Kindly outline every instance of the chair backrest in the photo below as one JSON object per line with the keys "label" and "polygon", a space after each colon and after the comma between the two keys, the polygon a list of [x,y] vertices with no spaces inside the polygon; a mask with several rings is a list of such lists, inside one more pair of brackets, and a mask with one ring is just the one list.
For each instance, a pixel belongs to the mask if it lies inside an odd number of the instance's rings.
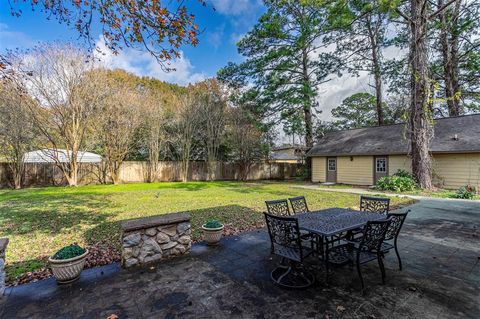
{"label": "chair backrest", "polygon": [[264,213],[269,234],[271,242],[271,251],[272,253],[294,261],[303,262],[303,252],[301,242],[300,232],[297,218],[276,216],[268,213]]}
{"label": "chair backrest", "polygon": [[273,215],[280,216],[290,216],[290,212],[288,204],[288,202],[285,198],[281,200],[277,200],[265,201],[268,213]]}
{"label": "chair backrest", "polygon": [[297,197],[289,198],[289,200],[293,210],[293,213],[296,214],[302,213],[309,212],[308,206],[306,200],[304,196],[299,196]]}
{"label": "chair backrest", "polygon": [[386,215],[389,211],[390,198],[373,197],[361,196],[360,201],[360,210],[370,212],[384,214]]}
{"label": "chair backrest", "polygon": [[363,232],[363,236],[359,246],[359,250],[375,251],[379,251],[382,243],[383,242],[391,220],[389,219],[378,221],[371,221],[367,222]]}
{"label": "chair backrest", "polygon": [[398,237],[398,233],[399,234],[405,220],[410,210],[405,211],[407,212],[401,213],[391,213],[387,214],[387,217],[391,219],[391,222],[387,231],[385,238],[385,240],[390,240]]}

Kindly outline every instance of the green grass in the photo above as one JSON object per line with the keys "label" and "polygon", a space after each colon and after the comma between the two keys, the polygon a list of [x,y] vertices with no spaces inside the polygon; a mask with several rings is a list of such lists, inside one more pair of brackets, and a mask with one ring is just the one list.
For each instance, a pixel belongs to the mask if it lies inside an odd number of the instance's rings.
{"label": "green grass", "polygon": [[[201,238],[200,225],[210,219],[216,219],[241,231],[263,223],[264,201],[302,195],[306,196],[312,210],[333,207],[357,207],[359,200],[357,195],[290,187],[299,184],[285,183],[196,182],[190,183],[166,183],[82,186],[74,188],[61,187],[36,188],[21,190],[0,190],[0,237],[9,237],[10,241],[7,251],[7,274],[10,280],[22,274],[45,266],[46,258],[64,246],[75,242],[81,245],[106,242],[118,247],[120,242],[120,234],[119,221],[135,218],[175,212],[190,212],[192,217],[193,239],[197,240]],[[408,199],[393,199],[393,204],[406,203]]]}

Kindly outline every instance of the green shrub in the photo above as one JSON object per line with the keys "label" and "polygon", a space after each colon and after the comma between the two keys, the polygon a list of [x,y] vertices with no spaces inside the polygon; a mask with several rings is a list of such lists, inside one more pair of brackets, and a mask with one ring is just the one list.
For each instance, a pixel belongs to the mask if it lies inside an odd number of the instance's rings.
{"label": "green shrub", "polygon": [[295,179],[296,178],[298,180],[309,180],[311,175],[310,168],[305,164],[297,166],[296,175]]}
{"label": "green shrub", "polygon": [[380,190],[391,191],[399,192],[410,191],[414,190],[417,186],[415,180],[411,177],[405,177],[395,175],[391,176],[386,176],[379,179],[375,187]]}
{"label": "green shrub", "polygon": [[76,244],[72,244],[61,249],[54,254],[53,259],[59,260],[63,260],[79,256],[85,253],[85,249]]}
{"label": "green shrub", "polygon": [[412,174],[407,171],[403,169],[398,169],[396,173],[392,175],[395,175],[393,176],[404,177],[414,179]]}
{"label": "green shrub", "polygon": [[218,228],[224,226],[219,221],[215,220],[209,220],[211,221],[207,221],[204,225],[205,228]]}
{"label": "green shrub", "polygon": [[451,197],[462,199],[472,199],[475,197],[476,193],[476,189],[474,186],[466,185],[468,186],[463,186],[458,189],[457,192]]}

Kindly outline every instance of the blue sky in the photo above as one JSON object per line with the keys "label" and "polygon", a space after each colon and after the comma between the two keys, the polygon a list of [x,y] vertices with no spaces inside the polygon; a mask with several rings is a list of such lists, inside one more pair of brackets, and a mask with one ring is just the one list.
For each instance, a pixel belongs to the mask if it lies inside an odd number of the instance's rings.
{"label": "blue sky", "polygon": [[[218,70],[230,61],[235,62],[241,61],[242,57],[237,52],[235,43],[254,26],[258,18],[265,10],[261,0],[207,0],[208,6],[204,7],[196,0],[187,0],[191,12],[195,14],[197,23],[203,32],[199,37],[200,43],[197,47],[186,46],[182,48],[183,55],[181,59],[172,62],[172,66],[178,71],[165,73],[155,60],[149,53],[131,49],[124,50],[118,55],[107,54],[101,57],[105,66],[111,68],[121,68],[138,75],[144,75],[183,85],[214,76]],[[44,13],[38,11],[32,12],[28,6],[24,5],[23,15],[19,18],[10,16],[8,9],[0,12],[0,54],[8,48],[26,48],[31,47],[39,41],[45,42],[58,40],[75,42],[79,44],[83,44],[76,31],[63,24],[59,24],[54,18],[49,21]],[[369,85],[372,81],[371,77],[362,73],[360,77],[355,77],[346,75],[340,78],[332,76],[331,80],[317,89],[319,94],[317,98],[319,106],[316,119],[331,120],[331,109],[339,105],[343,99],[357,92],[373,92]],[[99,33],[96,37],[98,46],[102,49],[102,44]],[[8,0],[0,0],[4,3]]]}
{"label": "blue sky", "polygon": [[[172,62],[177,71],[166,75],[148,53],[130,49],[124,50],[119,56],[115,56],[107,54],[104,59],[107,66],[113,68],[120,67],[140,75],[147,75],[184,85],[204,78],[214,76],[219,68],[223,67],[230,61],[238,62],[241,58],[237,53],[235,44],[255,23],[264,10],[261,0],[208,0],[209,6],[205,7],[195,0],[188,0],[188,5],[191,12],[195,14],[197,23],[203,32],[199,37],[200,42],[197,47],[186,46],[182,48],[183,54],[182,59]],[[23,10],[22,17],[12,17],[8,9],[0,11],[0,52],[18,47],[23,48],[31,47],[39,41],[46,42],[59,40],[75,42],[79,44],[84,44],[83,40],[78,38],[76,31],[64,24],[60,24],[52,17],[49,21],[46,15],[38,10],[32,12],[29,6],[20,4]],[[95,38],[101,46],[100,34],[96,34]]]}

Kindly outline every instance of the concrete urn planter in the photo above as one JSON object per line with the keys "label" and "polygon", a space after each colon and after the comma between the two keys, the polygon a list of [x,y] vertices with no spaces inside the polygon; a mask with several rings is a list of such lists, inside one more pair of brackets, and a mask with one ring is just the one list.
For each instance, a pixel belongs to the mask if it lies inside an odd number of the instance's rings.
{"label": "concrete urn planter", "polygon": [[214,228],[209,228],[205,227],[205,223],[202,227],[203,232],[204,236],[204,240],[206,241],[209,246],[214,246],[218,245],[223,233],[224,225],[220,227]]}
{"label": "concrete urn planter", "polygon": [[59,260],[60,259],[54,259],[51,257],[49,257],[49,261],[51,269],[59,284],[64,284],[73,282],[79,279],[81,273],[84,267],[87,255],[89,251],[87,250],[83,254],[72,258]]}

